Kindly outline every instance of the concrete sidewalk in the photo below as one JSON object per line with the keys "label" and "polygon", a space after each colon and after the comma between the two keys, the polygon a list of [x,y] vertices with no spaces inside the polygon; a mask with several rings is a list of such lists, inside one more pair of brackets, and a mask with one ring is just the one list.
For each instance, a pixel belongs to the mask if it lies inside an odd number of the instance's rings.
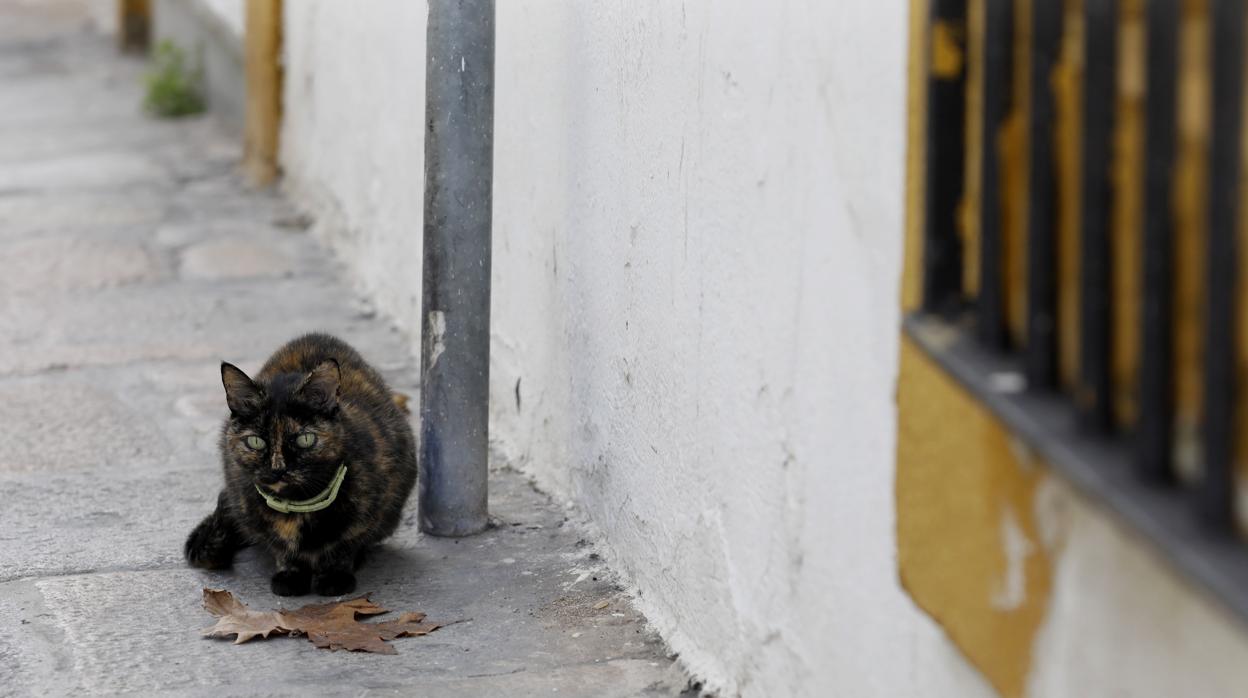
{"label": "concrete sidewalk", "polygon": [[203,586],[229,588],[254,607],[298,606],[320,598],[278,599],[267,592],[271,562],[248,550],[232,573],[205,573],[185,568],[180,552],[185,535],[214,504],[221,478],[214,438],[225,409],[217,362],[226,358],[251,371],[283,341],[306,330],[326,330],[351,341],[403,391],[417,390],[409,343],[360,303],[338,276],[334,263],[302,230],[295,212],[274,195],[251,192],[235,173],[239,146],[206,119],[159,123],[140,113],[142,63],[118,57],[107,39],[89,33],[71,4],[0,2],[0,694],[166,693],[201,695],[396,694],[485,696],[566,695],[601,696],[674,695],[686,681],[564,512],[505,467],[492,472],[491,508],[498,526],[461,541],[421,537],[411,515],[394,539],[359,575],[359,588],[388,609],[425,611],[434,620],[469,620],[424,637],[396,640],[396,657],[315,650],[306,640],[282,638],[239,646],[198,636],[211,619],[199,606]]}

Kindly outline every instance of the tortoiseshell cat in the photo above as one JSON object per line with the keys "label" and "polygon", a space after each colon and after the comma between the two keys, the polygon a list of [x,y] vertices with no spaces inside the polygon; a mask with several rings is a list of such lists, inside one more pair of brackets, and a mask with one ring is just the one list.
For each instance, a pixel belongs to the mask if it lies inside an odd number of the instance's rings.
{"label": "tortoiseshell cat", "polygon": [[266,363],[253,380],[229,362],[220,366],[230,414],[223,427],[220,442],[226,480],[215,511],[194,529],[185,544],[185,556],[192,566],[214,569],[229,567],[238,548],[261,543],[274,555],[277,569],[270,582],[273,593],[285,596],[314,592],[328,596],[350,593],[355,587],[354,573],[366,549],[394,532],[417,475],[415,439],[403,411],[381,376],[344,342],[325,334],[309,334],[285,344]]}

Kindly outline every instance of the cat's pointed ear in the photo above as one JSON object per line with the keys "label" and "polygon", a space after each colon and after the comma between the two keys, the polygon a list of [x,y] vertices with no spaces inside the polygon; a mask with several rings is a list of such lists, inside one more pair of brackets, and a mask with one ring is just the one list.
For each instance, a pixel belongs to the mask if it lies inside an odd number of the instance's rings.
{"label": "cat's pointed ear", "polygon": [[225,389],[227,403],[232,413],[240,415],[254,414],[262,407],[264,398],[262,390],[242,371],[233,365],[222,361],[221,368],[222,381]]}
{"label": "cat's pointed ear", "polygon": [[329,359],[317,365],[303,380],[295,393],[300,401],[321,412],[332,412],[337,406],[340,378],[340,370],[338,362],[333,359]]}

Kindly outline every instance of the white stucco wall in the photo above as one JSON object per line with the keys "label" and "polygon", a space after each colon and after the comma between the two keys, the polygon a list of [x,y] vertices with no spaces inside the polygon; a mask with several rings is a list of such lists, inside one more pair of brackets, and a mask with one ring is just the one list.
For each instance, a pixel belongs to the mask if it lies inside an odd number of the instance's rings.
{"label": "white stucco wall", "polygon": [[1248,628],[1211,599],[1194,590],[1161,560],[1156,550],[1115,519],[1110,518],[1056,477],[1050,477],[1037,502],[1041,524],[1057,542],[1050,609],[1033,647],[1033,667],[1028,684],[1028,695],[1047,698],[1066,698],[1070,696],[1241,696],[1248,685]]}
{"label": "white stucco wall", "polygon": [[[713,689],[756,696],[979,696],[991,691],[896,581],[893,490],[899,272],[901,259],[907,18],[903,4],[856,0],[834,3],[515,2],[498,3],[495,230],[491,429],[498,448],[551,492],[573,501],[597,528],[611,561],[635,591],[640,605],[690,669]],[[334,245],[377,306],[415,336],[419,331],[425,5],[394,0],[366,4],[302,0],[286,3],[286,98],[282,156],[289,189],[319,217],[315,232]],[[1165,695],[1182,677],[1205,671],[1209,688],[1235,685],[1243,652],[1243,634],[1099,513],[1056,485],[1051,523],[1062,532],[1052,612],[1038,639],[1032,693],[1056,698],[1093,686],[1115,695]],[[1176,651],[1166,632],[1221,650]],[[1160,617],[1127,618],[1152,604],[1175,610]],[[1102,643],[1090,655],[1084,637]]]}
{"label": "white stucco wall", "polygon": [[217,18],[228,30],[233,35],[241,38],[245,32],[245,0],[200,0],[205,8]]}
{"label": "white stucco wall", "polygon": [[[871,3],[721,5],[652,3],[500,6],[496,140],[496,331],[492,367],[494,431],[516,461],[550,487],[570,494],[597,522],[620,570],[641,590],[641,605],[692,669],[716,687],[764,695],[912,695],[961,674],[943,644],[898,588],[893,557],[892,468],[903,155],[906,16],[900,7]],[[905,672],[861,670],[895,664],[902,650],[908,658]]]}
{"label": "white stucco wall", "polygon": [[426,4],[401,0],[378,0],[365,5],[327,0],[284,3],[285,104],[281,147],[282,166],[288,174],[287,185],[318,217],[318,231],[349,264],[360,287],[403,328],[411,328],[418,337],[421,284],[420,268],[423,206],[423,143]]}

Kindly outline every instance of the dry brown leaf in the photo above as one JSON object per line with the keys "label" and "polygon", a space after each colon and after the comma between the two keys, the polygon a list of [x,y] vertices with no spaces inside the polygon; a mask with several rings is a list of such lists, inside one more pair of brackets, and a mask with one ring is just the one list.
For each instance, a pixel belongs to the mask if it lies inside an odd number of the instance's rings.
{"label": "dry brown leaf", "polygon": [[368,616],[382,614],[389,611],[370,601],[366,595],[345,601],[306,605],[298,609],[280,612],[290,628],[297,629],[300,624],[305,624],[342,619],[354,620],[358,616]]}
{"label": "dry brown leaf", "polygon": [[[318,647],[334,650],[341,649],[389,654],[396,654],[395,648],[386,641],[401,637],[426,635],[442,626],[435,623],[423,623],[424,614],[412,613],[401,616],[399,620],[372,624],[363,624],[357,623],[352,627],[328,631],[317,628],[308,630],[309,639]],[[408,616],[412,616],[412,620],[404,620]]]}
{"label": "dry brown leaf", "polygon": [[409,612],[401,615],[398,620],[382,622],[375,624],[378,633],[384,640],[390,640],[400,637],[406,637],[426,635],[443,626],[436,623],[424,622],[425,614],[417,612]]}
{"label": "dry brown leaf", "polygon": [[204,608],[218,618],[217,624],[203,631],[204,635],[215,637],[237,635],[235,645],[257,637],[267,638],[271,634],[306,635],[315,646],[334,650],[341,649],[386,654],[397,654],[388,641],[399,637],[425,635],[441,627],[438,623],[424,622],[425,614],[417,612],[403,613],[395,620],[376,623],[359,623],[358,617],[382,614],[388,612],[364,596],[340,602],[310,604],[296,610],[261,612],[253,611],[227,591],[204,589]]}
{"label": "dry brown leaf", "polygon": [[281,626],[281,614],[277,612],[259,612],[250,610],[247,606],[236,599],[229,591],[204,588],[203,593],[203,607],[211,614],[218,618],[217,623],[213,626],[204,630],[203,635],[213,637],[226,637],[236,635],[235,644],[241,644],[257,637],[266,638],[274,632],[281,634],[286,632]]}

